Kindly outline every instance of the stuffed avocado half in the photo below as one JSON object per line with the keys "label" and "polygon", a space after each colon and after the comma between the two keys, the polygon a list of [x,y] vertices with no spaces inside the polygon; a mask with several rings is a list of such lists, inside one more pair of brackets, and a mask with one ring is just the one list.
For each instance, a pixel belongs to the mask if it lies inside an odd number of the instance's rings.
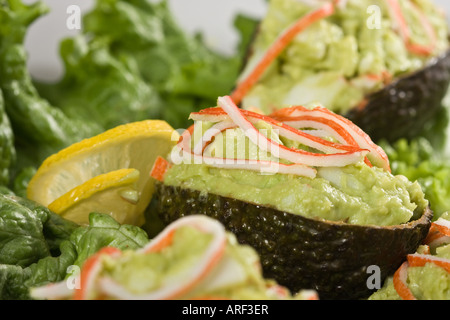
{"label": "stuffed avocado half", "polygon": [[450,81],[450,65],[447,20],[442,11],[430,0],[378,0],[374,1],[358,0],[319,2],[315,1],[270,0],[266,16],[262,20],[252,43],[241,75],[237,80],[233,98],[245,108],[257,107],[269,114],[275,108],[318,101],[333,111],[346,116],[363,128],[376,141],[382,137],[390,140],[417,135],[424,123],[432,118],[440,108]]}
{"label": "stuffed avocado half", "polygon": [[389,162],[383,150],[371,141],[369,137],[350,121],[320,106],[310,109],[299,107],[282,109],[269,116],[237,108],[230,97],[219,97],[217,107],[190,114],[195,123],[181,135],[178,145],[173,149],[168,160],[158,159],[152,171],[152,176],[159,180],[150,209],[166,224],[184,215],[204,214],[219,220],[236,235],[239,241],[253,246],[260,255],[265,275],[294,291],[311,288],[317,290],[322,298],[360,298],[369,294],[366,269],[371,265],[379,265],[383,279],[395,270],[407,253],[413,253],[426,235],[432,215],[420,186],[402,176],[393,176],[390,172]]}

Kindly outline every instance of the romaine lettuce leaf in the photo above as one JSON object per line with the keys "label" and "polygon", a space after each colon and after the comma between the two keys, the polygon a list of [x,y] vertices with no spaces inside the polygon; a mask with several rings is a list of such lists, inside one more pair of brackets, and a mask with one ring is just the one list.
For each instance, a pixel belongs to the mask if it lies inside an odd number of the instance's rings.
{"label": "romaine lettuce leaf", "polygon": [[48,12],[48,7],[41,1],[37,1],[29,5],[25,4],[20,0],[0,0],[0,88],[4,97],[4,106],[13,130],[18,162],[14,163],[13,170],[18,171],[24,166],[29,164],[37,166],[49,155],[71,144],[101,131],[99,126],[87,118],[82,120],[69,118],[63,111],[52,105],[45,99],[40,96],[32,82],[31,76],[27,68],[27,52],[24,45],[25,36],[30,25],[37,19]]}
{"label": "romaine lettuce leaf", "polygon": [[185,128],[188,124],[188,116],[190,112],[215,105],[217,96],[230,93],[240,70],[246,46],[256,26],[256,21],[242,16],[236,17],[236,27],[242,37],[235,56],[229,57],[224,56],[208,48],[200,35],[192,36],[185,33],[173,18],[166,0],[156,2],[129,0],[97,0],[93,9],[84,16],[82,35],[64,40],[60,50],[64,63],[65,74],[62,80],[55,84],[37,84],[40,93],[50,101],[72,117],[79,115],[83,118],[93,119],[106,129],[119,123],[139,120],[143,118],[157,118],[168,121],[174,128]]}
{"label": "romaine lettuce leaf", "polygon": [[95,213],[91,213],[89,217],[89,226],[80,228],[74,231],[71,236],[70,240],[76,248],[77,254],[77,258],[74,264],[80,266],[88,257],[96,252],[100,249],[106,246],[112,246],[122,250],[127,249],[136,249],[144,246],[149,240],[146,232],[142,229],[138,227],[130,225],[121,225],[110,216],[105,214]]}
{"label": "romaine lettuce leaf", "polygon": [[89,256],[105,246],[112,246],[122,249],[134,249],[144,246],[149,240],[144,230],[135,226],[121,225],[108,215],[95,213],[91,213],[89,226],[80,226],[57,215],[46,208],[32,201],[19,197],[5,189],[0,192],[0,300],[11,299],[29,299],[28,290],[29,288],[63,280],[68,272],[68,267],[74,265],[81,266]]}
{"label": "romaine lettuce leaf", "polygon": [[2,92],[0,88],[0,185],[7,185],[10,181],[10,169],[15,160],[16,155],[16,151],[14,145],[14,137],[10,121],[4,107],[4,102]]}
{"label": "romaine lettuce leaf", "polygon": [[17,266],[26,267],[51,254],[59,251],[59,246],[62,241],[67,240],[72,233],[79,226],[71,222],[63,219],[46,208],[32,201],[9,194],[0,194],[0,264],[19,265]]}

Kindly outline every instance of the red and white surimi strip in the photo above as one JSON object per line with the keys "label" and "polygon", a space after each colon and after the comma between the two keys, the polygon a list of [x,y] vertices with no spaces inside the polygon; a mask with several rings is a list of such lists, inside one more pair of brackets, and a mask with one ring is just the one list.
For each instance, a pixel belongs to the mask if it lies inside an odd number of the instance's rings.
{"label": "red and white surimi strip", "polygon": [[421,254],[415,253],[413,254],[409,254],[407,257],[408,262],[410,267],[419,267],[423,266],[428,263],[432,263],[442,268],[448,272],[450,272],[450,259],[441,258],[439,257],[427,254]]}
{"label": "red and white surimi strip", "polygon": [[324,121],[320,121],[326,119],[315,119],[311,117],[309,119],[305,117],[296,117],[296,119],[285,118],[287,120],[281,120],[284,118],[275,118],[290,126],[297,129],[302,128],[312,128],[323,131],[327,132],[329,136],[337,140],[339,143],[344,144],[356,145],[356,143],[352,138],[351,141],[341,134],[339,130],[335,127],[331,126]]}
{"label": "red and white surimi strip", "polygon": [[[214,122],[213,126],[204,133],[200,141],[196,143],[192,151],[192,136],[194,132],[194,125],[187,129],[181,136],[177,147],[172,150],[171,158],[173,163],[203,163],[220,168],[229,168],[255,170],[265,172],[291,173],[315,178],[316,171],[313,167],[340,167],[356,163],[366,158],[370,150],[362,147],[356,142],[357,138],[362,141],[362,137],[357,135],[366,135],[359,128],[344,121],[340,124],[333,115],[338,116],[331,112],[316,115],[317,110],[311,110],[301,107],[296,107],[277,111],[275,117],[267,116],[247,110],[239,109],[230,96],[218,97],[218,107],[205,109],[198,112],[192,112],[189,118],[197,122],[205,121]],[[206,147],[218,134],[224,132],[229,129],[239,129],[254,145],[278,159],[286,160],[289,164],[268,161],[213,157],[204,155]],[[279,142],[269,138],[258,130],[255,125],[262,121],[269,125],[278,135],[312,148],[322,153],[316,153],[294,148],[288,148]],[[311,113],[301,115],[303,121],[308,121],[308,127],[317,129],[321,132],[332,132],[339,142],[335,143],[283,123],[285,116],[291,120],[300,115],[292,112]],[[372,151],[378,146],[373,144]],[[354,130],[348,133],[349,129]]]}
{"label": "red and white surimi strip", "polygon": [[200,141],[195,145],[193,149],[193,153],[200,155],[203,153],[204,149],[209,142],[216,136],[224,131],[228,129],[236,128],[238,126],[231,121],[222,121],[215,124],[204,133]]}
{"label": "red and white surimi strip", "polygon": [[43,299],[50,300],[55,300],[68,299],[73,296],[74,289],[69,288],[68,283],[65,281],[55,283],[51,283],[40,287],[30,288],[30,294],[31,298],[39,300]]}
{"label": "red and white surimi strip", "polygon": [[352,122],[343,116],[338,115],[323,107],[316,107],[311,110],[301,106],[287,108],[292,110],[285,110],[289,113],[283,114],[283,108],[270,115],[276,119],[283,118],[284,121],[290,121],[289,118],[294,121],[296,117],[306,116],[310,119],[315,117],[328,120],[336,123],[348,133],[361,148],[369,150],[367,156],[373,165],[380,167],[387,171],[391,171],[388,158],[386,154],[382,148],[374,143],[366,133]]}
{"label": "red and white surimi strip", "polygon": [[435,31],[428,18],[420,9],[416,4],[411,1],[407,1],[411,9],[415,14],[419,16],[420,21],[421,25],[427,36],[427,39],[431,42],[427,45],[416,44],[412,42],[411,31],[406,20],[401,7],[398,0],[387,0],[388,4],[389,11],[393,20],[397,24],[396,27],[397,31],[400,35],[405,44],[406,48],[412,53],[418,55],[427,56],[432,54],[436,47],[437,41],[436,31]]}
{"label": "red and white surimi strip", "polygon": [[444,235],[449,236],[450,236],[450,221],[442,218],[438,218],[435,222],[433,222],[434,227],[441,233]]}
{"label": "red and white surimi strip", "polygon": [[395,289],[399,295],[403,300],[416,300],[416,299],[410,290],[407,284],[407,272],[408,266],[409,266],[407,261],[404,261],[397,271],[394,273],[393,280],[393,284]]}
{"label": "red and white surimi strip", "polygon": [[427,236],[423,242],[431,247],[435,247],[443,244],[450,243],[450,221],[442,218],[438,218],[435,222],[432,223]]}
{"label": "red and white surimi strip", "polygon": [[224,227],[217,221],[205,216],[195,216],[182,217],[170,225],[146,246],[139,251],[143,254],[158,251],[171,244],[171,239],[175,231],[179,228],[185,226],[192,226],[205,233],[213,235],[213,237],[207,248],[195,262],[188,268],[178,275],[173,275],[162,283],[161,287],[150,293],[142,294],[136,294],[129,291],[121,285],[108,277],[99,278],[99,286],[102,292],[110,297],[127,300],[166,300],[179,298],[190,290],[206,276],[210,270],[218,264],[224,253],[227,239]]}
{"label": "red and white surimi strip", "polygon": [[427,243],[427,245],[431,248],[435,248],[441,246],[441,245],[450,244],[450,236],[447,236],[439,234],[434,237],[429,239]]}
{"label": "red and white surimi strip", "polygon": [[299,19],[285,29],[269,47],[268,49],[258,55],[257,59],[252,59],[249,65],[238,79],[236,88],[231,95],[234,101],[239,104],[243,98],[260,78],[272,63],[284,50],[292,41],[297,35],[314,23],[333,14],[334,12],[334,2],[327,2],[319,8],[312,11]]}
{"label": "red and white surimi strip", "polygon": [[[312,126],[323,128],[326,130],[315,130],[315,132],[299,130],[287,124],[269,117],[247,110],[241,110],[242,114],[254,125],[261,121],[262,121],[270,125],[279,135],[304,145],[318,150],[327,153],[351,151],[361,150],[361,148],[345,144],[334,143],[330,141],[323,139],[325,132],[330,132],[332,137],[334,130],[325,124],[315,123]],[[195,112],[190,114],[190,119],[197,121],[206,121],[215,122],[230,121],[228,114],[221,108],[210,108]],[[338,140],[345,142],[340,135],[336,134]],[[321,135],[316,134],[321,132]]]}
{"label": "red and white surimi strip", "polygon": [[172,153],[171,158],[174,163],[197,164],[204,164],[212,167],[226,169],[238,169],[254,171],[265,173],[273,173],[290,174],[314,178],[318,172],[314,168],[301,164],[285,164],[273,161],[245,159],[225,158],[198,155],[180,148],[174,148]]}
{"label": "red and white surimi strip", "polygon": [[93,298],[91,295],[94,291],[96,284],[96,280],[103,267],[101,258],[105,255],[114,256],[118,256],[122,253],[119,249],[112,247],[104,247],[85,261],[81,269],[80,280],[80,287],[75,289],[73,299],[76,300],[85,300]]}
{"label": "red and white surimi strip", "polygon": [[300,164],[296,164],[288,165],[277,162],[257,160],[235,159],[231,159],[215,157],[210,157],[194,154],[190,148],[193,130],[193,126],[184,131],[181,136],[178,145],[172,149],[170,156],[172,162],[176,164],[186,163],[187,164],[206,164],[210,166],[218,168],[241,169],[270,173],[279,173],[300,175],[312,178],[316,177],[316,169]]}
{"label": "red and white surimi strip", "polygon": [[319,154],[296,149],[291,149],[279,144],[276,142],[269,139],[260,133],[253,125],[241,112],[229,96],[228,96],[218,98],[218,105],[229,115],[231,119],[245,134],[248,138],[262,150],[270,153],[277,157],[294,163],[298,163],[310,166],[315,166],[319,167],[324,166],[332,166],[341,167],[358,162],[364,158],[368,152],[367,150],[361,150],[353,152],[346,152],[334,154]]}

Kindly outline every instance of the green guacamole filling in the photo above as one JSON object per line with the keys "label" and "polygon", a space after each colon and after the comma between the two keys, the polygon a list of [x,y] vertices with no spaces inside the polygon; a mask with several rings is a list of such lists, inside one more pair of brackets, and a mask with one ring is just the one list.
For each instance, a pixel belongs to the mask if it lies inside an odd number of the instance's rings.
{"label": "green guacamole filling", "polygon": [[256,204],[275,208],[279,210],[311,218],[345,222],[351,224],[384,226],[401,224],[419,216],[428,204],[418,183],[409,181],[402,176],[395,176],[378,168],[371,168],[363,163],[341,168],[323,168],[318,170],[318,176],[314,179],[298,176],[282,174],[263,174],[253,171],[233,169],[223,169],[213,168],[203,164],[181,164],[172,166],[166,173],[164,181],[166,185],[181,187],[232,198]]}
{"label": "green guacamole filling", "polygon": [[[331,16],[314,23],[300,33],[286,48],[242,101],[244,108],[257,107],[268,114],[274,106],[279,107],[317,102],[338,113],[342,113],[359,104],[366,95],[382,88],[385,82],[384,76],[393,79],[412,72],[424,67],[431,58],[440,54],[448,47],[448,30],[446,18],[430,0],[410,1],[399,1],[401,9],[410,30],[411,41],[416,44],[427,46],[431,41],[424,30],[420,15],[413,5],[427,18],[436,35],[436,44],[431,55],[423,56],[409,51],[391,15],[388,0],[347,0],[343,6],[338,6]],[[289,0],[271,0],[267,13],[261,23],[259,32],[253,44],[252,53],[247,67],[262,54],[289,25],[312,10],[312,6],[303,1]]]}

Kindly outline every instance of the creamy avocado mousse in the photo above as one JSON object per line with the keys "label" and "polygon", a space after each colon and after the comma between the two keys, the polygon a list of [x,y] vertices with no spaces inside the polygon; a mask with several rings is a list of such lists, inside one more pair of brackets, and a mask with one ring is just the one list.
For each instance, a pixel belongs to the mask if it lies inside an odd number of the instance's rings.
{"label": "creamy avocado mousse", "polygon": [[321,297],[360,297],[367,294],[365,269],[370,265],[380,266],[384,277],[395,270],[406,254],[414,252],[426,235],[432,214],[419,184],[391,174],[388,158],[382,149],[372,141],[368,135],[350,121],[321,106],[309,108],[299,106],[281,109],[270,116],[238,108],[229,96],[218,97],[218,106],[191,113],[190,117],[195,123],[183,133],[167,160],[160,158],[153,167],[152,176],[158,180],[151,211],[167,224],[182,216],[192,214],[204,214],[219,220],[236,235],[239,241],[253,246],[260,254],[265,275],[294,290],[312,288],[318,290]]}
{"label": "creamy avocado mousse", "polygon": [[218,221],[204,216],[189,216],[178,220],[166,228],[146,245],[139,249],[120,250],[114,247],[104,247],[87,259],[81,267],[78,288],[70,289],[67,280],[31,289],[31,296],[36,299],[63,299],[86,300],[98,299],[123,300],[172,300],[176,299],[203,300],[256,300],[319,299],[315,290],[304,290],[293,296],[289,291],[272,280],[262,278],[259,258],[255,251],[248,246],[238,244],[234,235],[226,231]]}

